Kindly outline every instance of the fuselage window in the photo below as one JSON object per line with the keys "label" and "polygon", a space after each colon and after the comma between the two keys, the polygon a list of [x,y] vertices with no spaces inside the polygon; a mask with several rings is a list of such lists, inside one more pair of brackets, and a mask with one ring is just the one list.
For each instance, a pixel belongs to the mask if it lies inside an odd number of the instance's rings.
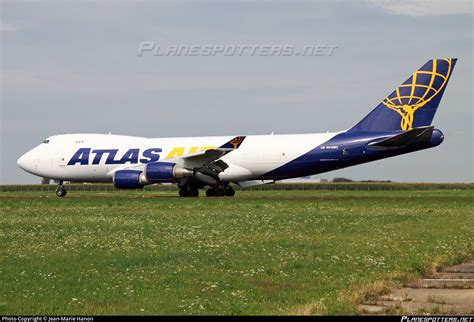
{"label": "fuselage window", "polygon": [[44,144],[48,144],[49,142],[49,140],[44,140],[43,142]]}

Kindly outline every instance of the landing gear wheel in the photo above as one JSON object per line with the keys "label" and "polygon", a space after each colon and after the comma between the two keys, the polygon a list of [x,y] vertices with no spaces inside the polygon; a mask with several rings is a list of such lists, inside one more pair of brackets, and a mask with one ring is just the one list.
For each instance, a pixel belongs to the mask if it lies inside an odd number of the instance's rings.
{"label": "landing gear wheel", "polygon": [[181,188],[179,191],[179,196],[182,197],[188,197],[190,192],[191,191],[185,188]]}
{"label": "landing gear wheel", "polygon": [[67,193],[66,189],[64,188],[66,187],[61,186],[56,189],[56,195],[59,197],[65,197]]}
{"label": "landing gear wheel", "polygon": [[216,196],[216,190],[212,188],[208,189],[206,191],[206,196],[208,197],[212,197]]}
{"label": "landing gear wheel", "polygon": [[231,187],[227,186],[229,187],[226,187],[225,191],[225,195],[231,197],[233,197],[235,194],[235,190]]}
{"label": "landing gear wheel", "polygon": [[188,195],[190,197],[198,197],[199,195],[199,191],[200,190],[196,189],[193,188],[189,190]]}
{"label": "landing gear wheel", "polygon": [[216,195],[217,197],[221,197],[226,195],[226,192],[224,188],[223,188],[220,187],[216,189]]}

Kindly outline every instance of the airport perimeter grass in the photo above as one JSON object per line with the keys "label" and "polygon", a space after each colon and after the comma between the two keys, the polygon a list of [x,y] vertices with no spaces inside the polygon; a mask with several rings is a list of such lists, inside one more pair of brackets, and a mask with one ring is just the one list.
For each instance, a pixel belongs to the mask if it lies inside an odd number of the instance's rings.
{"label": "airport perimeter grass", "polygon": [[[378,290],[390,280],[400,280],[423,273],[431,263],[448,264],[473,256],[474,222],[474,190],[449,191],[240,191],[235,198],[176,198],[174,192],[72,192],[61,200],[51,192],[0,192],[0,315],[17,315],[200,314],[354,314],[356,301],[368,290]],[[376,287],[373,281],[383,281]]]}

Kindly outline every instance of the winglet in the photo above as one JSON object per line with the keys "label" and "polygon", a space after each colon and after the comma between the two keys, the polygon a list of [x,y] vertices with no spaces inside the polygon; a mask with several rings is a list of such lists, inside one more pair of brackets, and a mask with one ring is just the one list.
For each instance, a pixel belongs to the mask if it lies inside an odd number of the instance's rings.
{"label": "winglet", "polygon": [[218,148],[221,149],[238,149],[246,137],[247,136],[237,136],[220,147]]}

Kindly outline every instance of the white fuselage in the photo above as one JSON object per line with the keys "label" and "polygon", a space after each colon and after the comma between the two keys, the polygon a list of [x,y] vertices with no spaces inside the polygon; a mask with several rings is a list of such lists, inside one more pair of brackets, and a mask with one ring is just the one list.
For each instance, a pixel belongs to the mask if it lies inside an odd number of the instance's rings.
{"label": "white fuselage", "polygon": [[[86,182],[111,182],[115,171],[123,169],[153,161],[162,161],[217,147],[230,140],[234,136],[208,137],[167,138],[147,138],[128,136],[100,134],[67,134],[49,137],[41,144],[24,154],[18,161],[18,165],[23,169],[35,175],[58,180]],[[243,144],[237,149],[221,158],[230,166],[218,175],[221,180],[229,182],[251,180],[271,171],[299,157],[319,145],[329,140],[340,132],[335,133],[275,135],[261,135],[247,136]],[[82,153],[77,159],[77,152],[82,149],[88,153]]]}

